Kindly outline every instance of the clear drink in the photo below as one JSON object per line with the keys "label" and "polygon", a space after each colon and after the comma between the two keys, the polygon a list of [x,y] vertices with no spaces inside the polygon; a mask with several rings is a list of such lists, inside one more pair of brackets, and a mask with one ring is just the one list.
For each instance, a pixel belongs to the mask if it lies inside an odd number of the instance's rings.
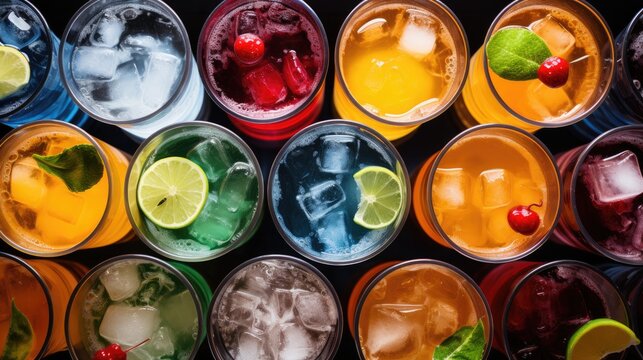
{"label": "clear drink", "polygon": [[58,67],[58,50],[59,40],[49,28],[41,13],[29,2],[24,0],[7,0],[0,3],[0,46],[18,49],[28,61],[29,67],[29,80],[27,84],[16,91],[4,97],[0,97],[0,118],[3,124],[14,127],[30,122],[43,119],[56,119],[73,123],[80,126],[89,118],[78,109],[60,83]]}
{"label": "clear drink", "polygon": [[342,331],[342,311],[338,296],[329,281],[316,269],[305,262],[292,257],[280,255],[269,255],[249,260],[232,271],[221,284],[217,290],[210,310],[208,336],[211,351],[216,358],[227,360],[237,359],[260,360],[281,359],[322,360],[333,359],[340,343]]}
{"label": "clear drink", "polygon": [[108,2],[96,0],[88,3],[77,12],[69,23],[63,37],[60,62],[64,83],[78,105],[86,112],[101,121],[119,126],[140,141],[164,126],[196,119],[204,110],[204,95],[186,31],[178,16],[163,2],[156,0]]}
{"label": "clear drink", "polygon": [[[295,250],[308,258],[324,263],[343,265],[359,262],[376,255],[392,242],[399,232],[405,220],[410,205],[408,175],[403,161],[393,146],[380,135],[367,127],[349,121],[329,120],[309,126],[290,139],[281,150],[274,161],[268,181],[269,206],[271,214],[280,233]],[[368,229],[354,220],[361,202],[361,191],[354,177],[360,170],[374,166],[385,168],[400,180],[401,205],[393,220],[389,225],[376,229]]]}
{"label": "clear drink", "polygon": [[[132,237],[132,229],[125,212],[123,191],[125,175],[129,160],[125,154],[105,143],[92,137],[74,125],[58,121],[39,121],[18,127],[0,140],[0,163],[2,167],[2,181],[0,185],[0,233],[8,244],[25,253],[40,256],[61,256],[77,250],[106,246]],[[44,170],[36,161],[37,156],[53,156],[79,145],[88,145],[97,151],[103,169],[98,182],[88,189],[78,192],[72,191],[62,178]]]}
{"label": "clear drink", "polygon": [[[134,156],[128,172],[126,195],[129,216],[135,230],[142,240],[154,250],[165,256],[182,261],[204,261],[218,257],[244,244],[257,230],[263,211],[263,184],[260,164],[246,143],[229,130],[218,125],[204,122],[191,122],[167,127],[156,133],[143,143]],[[208,179],[209,191],[207,202],[193,223],[178,229],[167,229],[155,224],[142,211],[138,202],[137,191],[142,173],[157,161],[169,157],[179,157],[186,158],[201,167]]]}
{"label": "clear drink", "polygon": [[[236,0],[221,3],[212,13],[203,27],[199,41],[198,56],[201,76],[211,98],[226,112],[235,126],[247,135],[262,141],[279,141],[287,139],[319,117],[323,101],[325,78],[329,62],[327,38],[323,26],[311,8],[300,0],[260,1]],[[256,59],[247,59],[239,51],[235,44],[248,34],[254,36],[263,43],[263,49]]]}
{"label": "clear drink", "polygon": [[637,13],[629,24],[615,39],[616,54],[615,71],[615,76],[608,95],[603,104],[585,120],[571,127],[575,134],[589,141],[607,131],[616,127],[632,124],[640,124],[643,120],[643,51],[643,9]]}
{"label": "clear drink", "polygon": [[75,359],[92,359],[95,352],[115,343],[126,349],[145,341],[144,345],[127,352],[127,359],[193,359],[205,337],[203,314],[211,298],[211,291],[204,278],[198,273],[185,265],[167,263],[152,257],[141,255],[124,255],[106,261],[96,266],[82,279],[72,295],[65,318],[65,332],[71,356]]}
{"label": "clear drink", "polygon": [[616,261],[637,265],[643,265],[643,180],[641,162],[643,158],[643,125],[633,125],[616,128],[602,135],[589,144],[558,155],[557,160],[563,179],[563,210],[561,220],[554,233],[554,239],[563,244],[584,250],[597,252]]}
{"label": "clear drink", "polygon": [[32,342],[26,359],[36,359],[67,349],[64,334],[64,316],[66,307],[73,289],[88,269],[82,265],[72,261],[30,260],[23,260],[17,257],[4,253],[0,253],[0,354],[4,354],[9,341],[16,341],[8,339],[12,310],[12,303],[27,319],[32,330],[32,336],[27,336]]}
{"label": "clear drink", "polygon": [[[463,125],[468,127],[481,123],[496,123],[509,124],[532,132],[544,127],[560,127],[580,121],[597,108],[606,96],[612,79],[614,64],[614,46],[609,29],[600,14],[584,0],[559,0],[553,1],[531,0],[518,0],[513,2],[498,15],[489,29],[483,46],[472,56],[470,68],[461,98],[455,104],[456,113]],[[490,69],[488,62],[487,43],[497,31],[511,27],[528,28],[543,40],[553,55],[565,59],[569,64],[569,77],[563,86],[554,88],[548,87],[538,79],[517,81],[503,79]]]}
{"label": "clear drink", "polygon": [[467,71],[469,51],[464,30],[453,12],[439,1],[426,1],[422,2],[402,0],[395,1],[367,0],[359,4],[346,19],[339,34],[335,52],[335,80],[333,96],[335,110],[341,118],[356,120],[373,128],[390,140],[398,139],[410,133],[423,123],[436,117],[449,107],[459,94]]}
{"label": "clear drink", "polygon": [[[425,233],[441,245],[453,248],[464,255],[480,261],[493,262],[508,261],[523,257],[536,250],[549,237],[558,219],[561,197],[561,183],[553,157],[542,143],[530,134],[514,127],[501,125],[481,125],[470,129],[457,136],[440,151],[429,158],[419,170],[413,188],[413,205],[416,217]],[[510,212],[518,206],[525,206],[537,214],[538,224],[528,232],[522,232],[513,227],[508,217]]]}
{"label": "clear drink", "polygon": [[490,310],[483,295],[475,282],[460,270],[450,265],[439,261],[419,259],[400,263],[387,263],[373,268],[362,277],[352,291],[348,307],[348,321],[361,359],[397,360],[432,359],[437,346],[464,326],[475,326],[480,320],[484,331],[484,347],[480,349],[480,358],[486,358],[491,348],[490,340],[492,332]]}
{"label": "clear drink", "polygon": [[[577,261],[563,260],[545,264],[532,262],[520,261],[497,266],[486,275],[480,285],[491,306],[495,327],[493,346],[513,359],[565,359],[567,343],[574,332],[589,320],[600,318],[611,318],[624,324],[629,325],[627,310],[620,295],[610,280],[593,267]],[[604,357],[611,360],[624,358],[624,352]]]}

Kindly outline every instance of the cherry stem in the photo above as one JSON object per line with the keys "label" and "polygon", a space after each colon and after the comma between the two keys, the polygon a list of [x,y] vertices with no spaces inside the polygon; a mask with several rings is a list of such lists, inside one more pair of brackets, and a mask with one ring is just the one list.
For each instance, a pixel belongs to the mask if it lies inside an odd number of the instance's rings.
{"label": "cherry stem", "polygon": [[124,352],[128,352],[141,346],[150,341],[149,337],[148,339],[145,340],[131,347],[126,350],[124,350]]}
{"label": "cherry stem", "polygon": [[534,206],[538,207],[542,207],[543,203],[543,202],[542,198],[538,204],[534,203],[528,206],[527,209],[527,210],[531,210],[531,207]]}

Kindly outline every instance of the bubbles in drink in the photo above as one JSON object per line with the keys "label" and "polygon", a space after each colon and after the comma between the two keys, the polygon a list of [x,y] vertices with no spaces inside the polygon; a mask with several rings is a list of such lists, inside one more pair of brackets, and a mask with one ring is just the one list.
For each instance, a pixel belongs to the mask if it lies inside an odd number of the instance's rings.
{"label": "bubbles in drink", "polygon": [[626,43],[625,47],[626,61],[625,65],[627,66],[633,82],[633,85],[640,98],[643,99],[643,87],[640,85],[643,81],[643,18],[639,18],[633,28],[629,38],[625,39]]}

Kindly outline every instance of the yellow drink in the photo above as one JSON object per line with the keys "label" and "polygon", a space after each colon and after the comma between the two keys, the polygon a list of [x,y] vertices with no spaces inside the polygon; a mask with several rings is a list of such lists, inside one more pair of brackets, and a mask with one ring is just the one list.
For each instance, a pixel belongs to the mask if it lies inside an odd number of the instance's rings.
{"label": "yellow drink", "polygon": [[550,2],[539,0],[522,0],[514,3],[499,15],[489,31],[485,45],[493,33],[505,27],[527,27],[543,39],[554,56],[561,57],[569,62],[569,77],[564,87],[550,88],[537,79],[524,81],[510,81],[497,76],[487,65],[485,47],[480,48],[472,57],[470,70],[460,99],[455,103],[455,109],[460,119],[467,127],[482,123],[500,123],[513,125],[532,132],[542,127],[556,127],[568,125],[583,119],[599,105],[607,93],[612,78],[614,50],[608,27],[598,13],[586,3],[576,0],[562,0]]}
{"label": "yellow drink", "polygon": [[[123,153],[108,145],[92,138],[74,126],[59,122],[48,121],[30,124],[17,129],[6,136],[0,143],[0,162],[2,166],[2,182],[0,186],[0,231],[9,244],[26,253],[44,256],[53,256],[65,254],[80,248],[90,248],[109,245],[125,238],[132,232],[126,215],[123,194],[124,178],[129,160]],[[60,154],[64,149],[81,144],[89,144],[95,146],[101,155],[104,166],[103,175],[99,182],[86,191],[74,193],[70,191],[61,179],[40,169],[33,158],[32,154],[49,155]]]}
{"label": "yellow drink", "polygon": [[[443,245],[453,247],[464,254],[478,260],[494,262],[510,260],[524,256],[537,248],[550,234],[558,216],[560,204],[560,187],[559,176],[551,155],[537,140],[526,133],[504,126],[480,126],[461,134],[436,155],[432,156],[420,169],[414,187],[414,207],[419,223],[428,235]],[[541,220],[536,231],[528,235],[521,234],[510,227],[507,217],[510,210],[515,207],[541,203],[542,207],[532,207]]]}
{"label": "yellow drink", "polygon": [[401,1],[395,2],[374,0],[362,2],[347,18],[341,31],[336,51],[336,74],[334,92],[334,104],[336,112],[342,118],[361,122],[373,128],[390,140],[398,139],[410,133],[422,123],[435,117],[448,107],[459,92],[465,75],[468,51],[463,31],[454,15],[440,3],[428,2],[421,7],[417,3]]}

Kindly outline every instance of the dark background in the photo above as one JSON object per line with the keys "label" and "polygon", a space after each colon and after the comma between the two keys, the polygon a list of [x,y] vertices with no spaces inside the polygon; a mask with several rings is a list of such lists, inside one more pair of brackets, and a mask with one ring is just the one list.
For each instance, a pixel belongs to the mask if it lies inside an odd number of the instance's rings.
{"label": "dark background", "polygon": [[[452,250],[444,248],[429,239],[420,228],[411,212],[401,234],[386,250],[374,258],[361,264],[339,267],[315,264],[329,279],[335,287],[345,309],[351,289],[363,273],[376,264],[389,260],[403,260],[417,258],[430,258],[442,260],[456,265],[478,280],[489,269],[489,265],[470,260]],[[276,231],[266,207],[265,216],[261,227],[254,237],[245,245],[218,259],[191,265],[202,273],[214,290],[225,275],[243,261],[264,254],[285,254],[301,257],[286,244]],[[423,125],[410,140],[398,146],[410,173],[414,172],[422,161],[438,150],[460,131],[451,117],[451,111]],[[496,0],[443,0],[460,19],[466,31],[472,52],[480,47],[489,26],[495,17],[508,2]],[[165,0],[178,13],[188,31],[194,53],[201,28],[210,13],[220,1],[196,0]],[[328,35],[332,57],[332,53],[339,28],[350,11],[359,3],[355,0],[307,0],[309,4],[320,17]],[[640,0],[593,0],[592,3],[605,18],[613,33],[618,34],[639,10],[643,4]],[[64,257],[84,264],[91,267],[113,256],[129,253],[140,253],[159,256],[140,241],[135,240],[130,242],[99,249],[82,251]],[[41,10],[56,35],[61,35],[67,22],[84,1],[80,0],[31,0]],[[549,261],[559,259],[576,259],[595,264],[606,263],[607,259],[561,246],[549,242],[526,259],[536,261]],[[85,129],[93,135],[131,154],[136,150],[137,145],[115,127],[92,121]],[[582,144],[568,129],[540,130],[537,135],[554,154]],[[355,344],[345,324],[343,339],[336,359],[357,359]],[[258,147],[251,144],[260,162],[266,177],[277,150]],[[326,82],[326,100],[321,120],[334,118],[331,110],[333,66],[331,62]],[[213,104],[211,116],[208,120],[231,127],[224,113]],[[205,341],[196,359],[207,359],[212,357]],[[0,241],[0,250],[26,257],[8,246]],[[67,352],[49,356],[48,359],[69,359]],[[504,359],[503,355],[494,351],[490,359]],[[8,132],[10,128],[0,125],[0,137]]]}

